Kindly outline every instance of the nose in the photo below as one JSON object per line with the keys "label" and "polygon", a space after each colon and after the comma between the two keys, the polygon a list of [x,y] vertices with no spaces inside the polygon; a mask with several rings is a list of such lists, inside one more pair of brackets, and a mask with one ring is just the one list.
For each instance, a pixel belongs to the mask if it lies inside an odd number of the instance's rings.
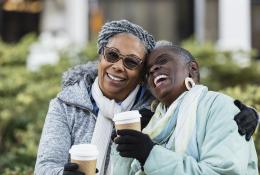
{"label": "nose", "polygon": [[117,61],[118,62],[113,63],[112,68],[117,71],[123,71],[124,69],[123,60],[121,59]]}
{"label": "nose", "polygon": [[156,71],[160,69],[160,65],[154,65],[150,68],[149,73],[151,75],[153,75]]}

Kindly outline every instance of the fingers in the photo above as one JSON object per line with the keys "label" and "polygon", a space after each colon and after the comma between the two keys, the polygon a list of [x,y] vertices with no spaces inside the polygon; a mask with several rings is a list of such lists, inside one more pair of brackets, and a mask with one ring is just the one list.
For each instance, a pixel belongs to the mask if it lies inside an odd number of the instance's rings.
{"label": "fingers", "polygon": [[239,126],[238,129],[239,134],[242,136],[246,134],[246,129],[242,128]]}
{"label": "fingers", "polygon": [[247,106],[242,103],[240,103],[242,102],[236,99],[234,102],[234,103],[241,111],[247,108]]}
{"label": "fingers", "polygon": [[111,136],[111,140],[114,141],[114,139],[115,139],[117,135],[116,130],[113,130]]}
{"label": "fingers", "polygon": [[123,157],[134,158],[135,158],[136,153],[134,152],[136,151],[127,151],[125,152],[119,152],[119,155]]}
{"label": "fingers", "polygon": [[78,169],[79,168],[78,164],[74,163],[66,163],[64,166],[64,171],[73,171]]}
{"label": "fingers", "polygon": [[136,145],[128,144],[119,144],[116,149],[118,152],[131,152],[135,150],[136,150]]}
{"label": "fingers", "polygon": [[127,135],[132,136],[138,136],[144,134],[139,131],[134,130],[130,129],[123,129],[121,130],[117,130],[117,134],[120,136],[123,136]]}
{"label": "fingers", "polygon": [[246,133],[246,135],[245,138],[246,136],[246,141],[249,141],[253,134],[255,130],[255,127],[253,127],[251,128],[249,133]]}
{"label": "fingers", "polygon": [[115,138],[114,141],[116,144],[134,144],[138,142],[138,141],[135,137],[127,135],[123,136],[122,135],[120,136]]}
{"label": "fingers", "polygon": [[249,113],[244,110],[243,110],[241,111],[237,114],[235,115],[234,120],[239,123],[247,119],[248,114]]}

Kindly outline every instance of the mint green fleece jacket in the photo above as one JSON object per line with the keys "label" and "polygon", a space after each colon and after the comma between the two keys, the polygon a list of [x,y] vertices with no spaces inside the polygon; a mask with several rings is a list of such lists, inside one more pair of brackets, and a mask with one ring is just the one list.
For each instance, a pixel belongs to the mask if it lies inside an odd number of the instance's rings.
{"label": "mint green fleece jacket", "polygon": [[[172,150],[169,150],[160,145],[154,146],[147,159],[144,165],[144,172],[141,174],[152,175],[258,175],[257,156],[253,140],[252,139],[247,143],[243,137],[239,135],[237,125],[233,119],[235,114],[239,113],[239,109],[233,104],[233,99],[223,94],[215,92],[209,91],[208,92],[199,103],[197,112],[196,125],[196,133],[199,156],[198,160],[187,154],[181,154],[177,153]],[[113,170],[113,175],[135,175],[140,173],[137,173],[140,168],[138,161],[131,158],[122,158],[115,149],[116,145],[113,145],[111,154]]]}

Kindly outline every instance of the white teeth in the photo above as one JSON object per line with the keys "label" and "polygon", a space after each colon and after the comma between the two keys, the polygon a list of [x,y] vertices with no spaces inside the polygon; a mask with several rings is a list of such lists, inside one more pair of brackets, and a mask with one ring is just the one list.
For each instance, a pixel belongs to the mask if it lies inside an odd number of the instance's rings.
{"label": "white teeth", "polygon": [[107,74],[109,78],[111,78],[113,80],[118,81],[122,81],[123,79],[116,77],[110,74]]}
{"label": "white teeth", "polygon": [[154,78],[154,83],[157,87],[160,83],[159,80],[162,78],[167,78],[167,76],[165,75],[160,75]]}

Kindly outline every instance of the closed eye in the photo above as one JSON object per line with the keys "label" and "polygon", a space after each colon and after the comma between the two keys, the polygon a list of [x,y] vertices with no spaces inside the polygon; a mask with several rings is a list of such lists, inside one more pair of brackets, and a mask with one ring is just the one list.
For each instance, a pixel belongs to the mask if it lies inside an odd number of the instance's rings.
{"label": "closed eye", "polygon": [[155,64],[162,65],[167,63],[168,62],[168,58],[164,56],[162,58],[162,56],[158,58]]}

